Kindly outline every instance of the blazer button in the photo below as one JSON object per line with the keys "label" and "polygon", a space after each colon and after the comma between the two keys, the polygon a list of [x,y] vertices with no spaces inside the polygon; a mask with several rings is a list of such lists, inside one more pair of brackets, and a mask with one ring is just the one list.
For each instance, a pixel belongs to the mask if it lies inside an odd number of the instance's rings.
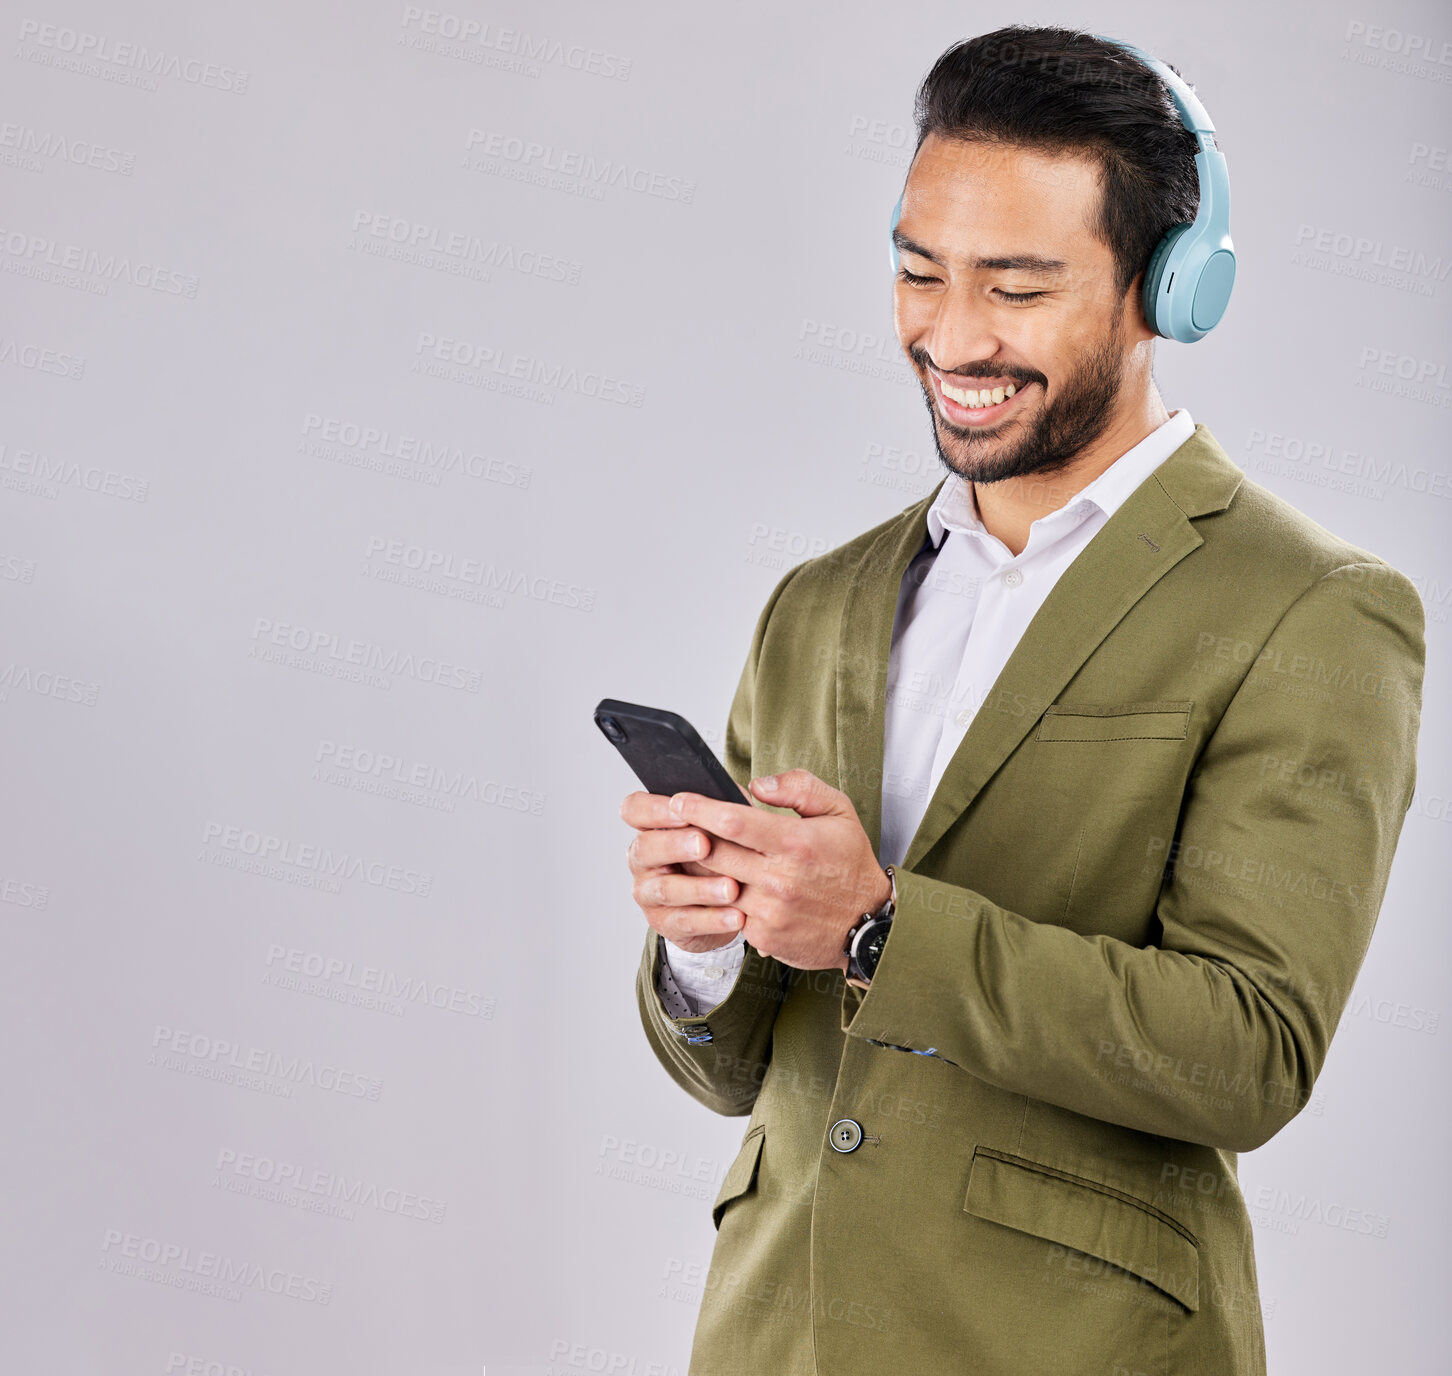
{"label": "blazer button", "polygon": [[829,1134],[830,1145],[837,1151],[843,1153],[850,1153],[858,1147],[863,1137],[861,1126],[854,1120],[845,1118],[833,1124]]}

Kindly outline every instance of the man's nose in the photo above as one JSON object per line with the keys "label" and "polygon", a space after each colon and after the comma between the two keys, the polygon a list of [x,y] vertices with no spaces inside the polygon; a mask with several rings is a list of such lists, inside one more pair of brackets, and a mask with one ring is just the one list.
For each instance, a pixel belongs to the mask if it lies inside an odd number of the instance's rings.
{"label": "man's nose", "polygon": [[949,374],[964,368],[978,368],[986,361],[1001,355],[1004,342],[996,332],[993,307],[974,292],[950,290],[939,299],[931,327],[920,343],[939,372]]}

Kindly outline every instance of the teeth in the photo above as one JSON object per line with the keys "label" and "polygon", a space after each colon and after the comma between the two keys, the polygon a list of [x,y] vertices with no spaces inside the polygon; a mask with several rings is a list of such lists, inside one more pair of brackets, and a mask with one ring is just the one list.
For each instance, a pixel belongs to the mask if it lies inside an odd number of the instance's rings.
{"label": "teeth", "polygon": [[978,409],[998,403],[1015,395],[1017,388],[1013,383],[990,389],[964,389],[951,386],[945,382],[940,382],[944,393],[959,404],[971,409]]}

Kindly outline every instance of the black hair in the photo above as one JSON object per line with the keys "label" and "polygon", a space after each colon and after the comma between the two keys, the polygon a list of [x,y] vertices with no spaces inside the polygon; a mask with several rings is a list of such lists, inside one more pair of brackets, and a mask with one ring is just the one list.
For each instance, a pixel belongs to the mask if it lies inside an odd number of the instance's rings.
{"label": "black hair", "polygon": [[1091,231],[1111,248],[1115,264],[1117,292],[1122,296],[1147,262],[1156,242],[1174,225],[1193,221],[1199,202],[1195,136],[1184,126],[1161,76],[1123,48],[1077,29],[1012,25],[954,44],[938,58],[916,92],[915,113],[919,148],[929,134],[968,141],[1030,147],[1049,154],[1088,153],[1100,164],[1101,203]]}

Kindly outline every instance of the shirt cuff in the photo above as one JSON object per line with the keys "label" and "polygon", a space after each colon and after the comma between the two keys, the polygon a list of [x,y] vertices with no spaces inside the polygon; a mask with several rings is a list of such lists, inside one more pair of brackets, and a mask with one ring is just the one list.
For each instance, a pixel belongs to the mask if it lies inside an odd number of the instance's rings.
{"label": "shirt cuff", "polygon": [[662,936],[658,936],[660,959],[658,963],[657,991],[667,1012],[673,1017],[699,1016],[710,1011],[721,1002],[734,984],[745,954],[744,932],[738,931],[732,941],[721,947],[703,952],[684,951]]}

